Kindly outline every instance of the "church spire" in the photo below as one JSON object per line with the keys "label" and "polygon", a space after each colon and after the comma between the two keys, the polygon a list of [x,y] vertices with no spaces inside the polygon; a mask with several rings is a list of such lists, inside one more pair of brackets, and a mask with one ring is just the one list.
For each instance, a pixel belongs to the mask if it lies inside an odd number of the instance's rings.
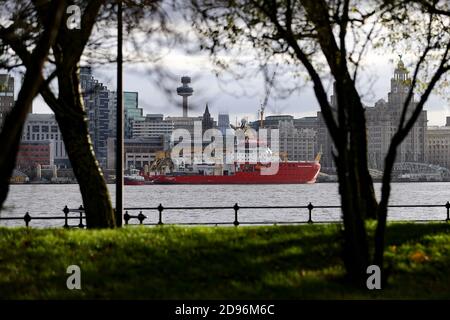
{"label": "church spire", "polygon": [[209,110],[208,103],[206,103],[205,111],[202,118],[202,122],[203,132],[208,129],[209,129],[213,128],[214,122],[212,118],[211,117]]}

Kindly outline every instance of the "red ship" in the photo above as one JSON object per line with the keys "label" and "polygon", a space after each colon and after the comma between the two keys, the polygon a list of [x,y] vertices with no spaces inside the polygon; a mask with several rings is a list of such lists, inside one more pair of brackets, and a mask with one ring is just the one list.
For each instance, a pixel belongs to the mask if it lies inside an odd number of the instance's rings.
{"label": "red ship", "polygon": [[[155,175],[143,174],[146,183],[159,184],[298,184],[315,183],[321,167],[320,164],[321,152],[319,152],[314,161],[287,161],[288,157],[286,152],[282,152],[277,156],[273,158],[274,154],[263,140],[256,139],[247,135],[248,126],[243,119],[240,128],[230,126],[236,130],[243,130],[245,135],[245,150],[237,148],[237,144],[234,145],[235,158],[234,162],[228,164],[218,161],[222,164],[208,163],[203,163],[204,158],[198,159],[192,164],[185,164],[183,160],[173,160],[168,157],[168,153],[163,153],[159,155],[150,168],[150,172],[160,172]],[[249,159],[259,159],[259,162],[250,162]],[[283,155],[282,160],[279,155]]]}
{"label": "red ship", "polygon": [[277,173],[272,175],[265,175],[261,174],[261,170],[262,166],[257,164],[241,164],[237,166],[236,172],[232,173],[225,171],[221,175],[217,175],[201,173],[182,173],[180,172],[171,174],[154,176],[149,178],[155,184],[294,184],[315,183],[320,170],[320,165],[319,161],[307,162],[289,162],[280,162]]}

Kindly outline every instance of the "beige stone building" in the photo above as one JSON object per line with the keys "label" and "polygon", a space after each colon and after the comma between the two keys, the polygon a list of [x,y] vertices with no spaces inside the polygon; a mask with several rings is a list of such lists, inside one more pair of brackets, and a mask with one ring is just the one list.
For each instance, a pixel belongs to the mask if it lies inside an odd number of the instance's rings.
{"label": "beige stone building", "polygon": [[317,133],[315,129],[305,128],[297,129],[294,125],[293,121],[280,121],[279,126],[279,146],[280,152],[285,152],[289,160],[294,161],[312,161],[318,153],[316,139]]}
{"label": "beige stone building", "polygon": [[438,165],[446,168],[450,169],[450,117],[447,117],[447,121],[446,126],[442,127],[432,126],[434,127],[428,127],[426,134],[427,143],[426,150],[426,157],[427,163]]}
{"label": "beige stone building", "polygon": [[[391,86],[387,102],[383,99],[378,100],[373,107],[365,106],[368,146],[368,155],[369,167],[382,170],[384,166],[384,160],[388,151],[391,139],[395,133],[399,124],[403,105],[406,99],[408,93],[410,81],[409,73],[400,59],[394,71],[394,75],[391,79]],[[427,115],[426,111],[422,111],[418,119],[408,135],[398,149],[396,162],[418,162],[422,163],[426,161],[425,156],[426,141]],[[331,137],[329,136],[327,128],[320,112],[318,112],[318,145],[322,146],[324,154],[322,158],[322,163],[323,167],[334,167],[331,154],[333,149]],[[408,120],[417,102],[411,100],[407,115]],[[336,101],[334,93],[331,98],[332,106],[335,106]]]}

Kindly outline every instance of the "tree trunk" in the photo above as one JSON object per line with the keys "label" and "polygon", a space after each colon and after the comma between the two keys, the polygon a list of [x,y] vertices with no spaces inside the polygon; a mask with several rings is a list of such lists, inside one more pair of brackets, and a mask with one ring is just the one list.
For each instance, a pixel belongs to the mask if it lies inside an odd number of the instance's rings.
{"label": "tree trunk", "polygon": [[364,110],[356,90],[350,78],[344,76],[338,78],[336,82],[336,91],[339,109],[338,115],[341,137],[337,146],[338,154],[335,158],[339,180],[339,190],[341,199],[344,227],[344,263],[350,280],[359,286],[364,286],[367,277],[366,272],[369,261],[368,243],[364,219],[376,217],[377,204],[371,177],[368,170],[367,161],[367,142]]}
{"label": "tree trunk", "polygon": [[[27,68],[17,100],[13,108],[6,118],[0,136],[0,209],[1,209],[9,191],[9,181],[14,169],[19,148],[23,129],[23,125],[31,108],[32,102],[39,91],[39,87],[43,80],[42,74],[42,70],[50,49],[57,36],[57,31],[62,18],[64,2],[53,1],[49,9],[49,19],[46,19],[44,31],[31,55],[31,63]],[[5,42],[10,45],[16,41],[15,35],[5,35]]]}
{"label": "tree trunk", "polygon": [[341,201],[344,229],[344,238],[343,259],[349,280],[356,285],[360,286],[365,285],[366,277],[366,272],[369,260],[368,244],[364,220],[361,214],[365,209],[366,205],[361,202],[359,195],[360,191],[358,185],[358,169],[355,165],[354,156],[350,150],[345,151],[340,151],[339,156],[336,157],[337,171],[339,179],[339,192],[341,197]]}
{"label": "tree trunk", "polygon": [[82,197],[86,215],[86,223],[88,228],[110,228],[115,226],[113,211],[109,194],[103,175],[93,152],[86,121],[81,113],[72,113],[61,115],[55,115],[59,125],[64,141],[67,153],[71,162],[74,174],[78,181]]}
{"label": "tree trunk", "polygon": [[32,102],[38,91],[42,79],[41,70],[28,70],[25,76],[25,80],[20,91],[18,99],[10,113],[6,116],[5,121],[0,137],[0,148],[1,152],[0,157],[0,209],[2,208],[9,191],[9,182],[15,167],[17,155],[19,148],[23,129],[23,125],[26,119],[27,115],[31,109]]}
{"label": "tree trunk", "polygon": [[376,219],[378,205],[375,194],[373,180],[369,172],[368,168],[367,145],[367,140],[365,118],[362,108],[355,112],[358,112],[357,119],[355,119],[356,127],[352,133],[353,140],[351,148],[354,149],[354,163],[357,174],[357,179],[355,179],[359,190],[359,196],[361,215],[364,219]]}
{"label": "tree trunk", "polygon": [[360,202],[358,206],[361,215],[363,219],[375,219],[376,217],[378,204],[376,199],[373,185],[373,181],[368,169],[366,120],[364,112],[364,108],[361,102],[359,95],[349,74],[345,72],[343,77],[338,81],[338,98],[341,108],[347,108],[347,123],[349,135],[349,141],[350,145],[348,147],[351,151],[353,167],[349,169],[355,173],[349,177],[355,185],[356,190],[354,195]]}
{"label": "tree trunk", "polygon": [[95,157],[92,144],[89,135],[85,112],[82,100],[82,95],[79,84],[77,66],[71,70],[58,70],[59,96],[58,100],[52,100],[48,95],[43,94],[44,98],[49,105],[53,105],[56,103],[63,108],[56,106],[51,107],[55,112],[55,116],[64,140],[65,146],[76,178],[79,184],[86,215],[86,223],[88,228],[111,228],[115,227],[115,219],[109,193],[100,167]]}
{"label": "tree trunk", "polygon": [[[380,204],[379,204],[377,217],[378,217],[377,225],[375,233],[375,240],[374,238],[375,247],[373,263],[379,267],[381,271],[383,282],[386,282],[387,276],[384,271],[384,258],[385,236],[388,208],[388,203],[391,189],[390,184],[392,176],[392,170],[395,162],[397,151],[397,145],[389,150],[385,160],[385,168],[383,176],[382,187],[382,194]],[[401,144],[397,139],[395,135],[390,144]]]}

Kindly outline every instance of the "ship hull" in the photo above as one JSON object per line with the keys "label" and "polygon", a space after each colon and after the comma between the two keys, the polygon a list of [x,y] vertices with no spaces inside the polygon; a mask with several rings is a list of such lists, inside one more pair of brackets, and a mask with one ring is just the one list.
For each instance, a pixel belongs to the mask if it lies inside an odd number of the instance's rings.
{"label": "ship hull", "polygon": [[300,184],[315,183],[320,169],[320,164],[315,162],[297,162],[289,163],[280,163],[279,169],[277,173],[273,175],[262,175],[259,171],[249,172],[238,172],[233,175],[173,175],[159,176],[153,180],[153,184]]}

